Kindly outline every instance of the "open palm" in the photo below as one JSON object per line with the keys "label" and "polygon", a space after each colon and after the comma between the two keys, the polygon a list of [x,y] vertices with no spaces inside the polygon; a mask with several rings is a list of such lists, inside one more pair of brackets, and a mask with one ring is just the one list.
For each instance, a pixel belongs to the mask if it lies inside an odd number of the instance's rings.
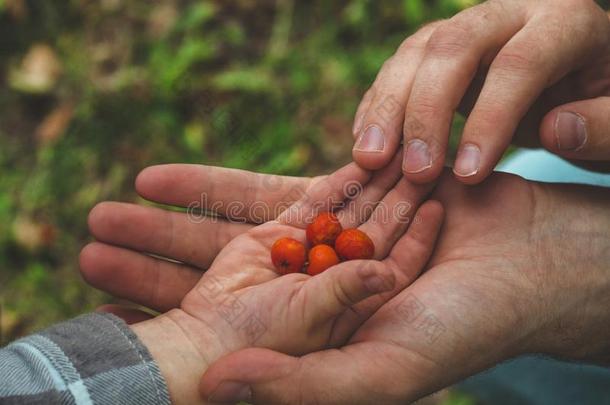
{"label": "open palm", "polygon": [[[574,244],[574,224],[570,218],[549,221],[547,215],[560,209],[562,203],[569,202],[564,208],[590,206],[581,212],[577,229],[586,229],[595,234],[597,227],[584,212],[594,212],[608,202],[607,198],[594,205],[585,190],[567,186],[554,186],[528,182],[516,176],[495,173],[482,185],[473,188],[460,184],[450,176],[444,175],[433,197],[442,202],[446,210],[446,219],[439,241],[425,272],[412,284],[383,306],[357,330],[347,345],[340,348],[313,353],[297,358],[264,349],[247,349],[225,357],[209,368],[202,382],[202,392],[208,396],[221,381],[238,381],[251,387],[255,403],[351,404],[370,403],[397,404],[407,403],[518,354],[534,352],[556,353],[558,348],[550,345],[563,330],[578,331],[579,314],[567,316],[577,308],[586,312],[591,299],[578,294],[565,295],[565,291],[591,291],[595,275],[604,272],[603,266],[583,265],[583,257],[595,257],[595,248]],[[557,260],[556,252],[561,252],[561,261]]]}
{"label": "open palm", "polygon": [[[209,342],[198,342],[203,329],[212,324],[218,338],[216,356],[251,345],[275,348],[287,353],[300,354],[325,347],[343,344],[356,328],[381,306],[415,279],[429,258],[441,222],[442,210],[437,202],[428,202],[418,210],[418,221],[411,223],[417,207],[430,191],[431,186],[414,186],[401,179],[397,159],[394,165],[374,176],[352,164],[326,177],[312,180],[299,200],[274,221],[255,226],[219,219],[200,219],[192,212],[178,213],[114,203],[102,204],[91,213],[90,223],[93,234],[106,243],[97,242],[83,249],[81,264],[85,277],[94,284],[112,283],[114,292],[159,310],[177,308],[191,317],[187,330],[196,346],[210,346]],[[305,242],[305,225],[317,212],[335,208],[343,227],[359,227],[370,235],[376,247],[375,260],[344,262],[315,277],[295,273],[280,278],[271,263],[270,248],[277,238],[290,237]],[[203,268],[208,260],[199,258],[197,248],[210,242],[210,226],[239,235],[225,244],[202,278],[194,266]],[[132,277],[143,280],[140,295],[127,293],[124,280]],[[264,211],[258,204],[256,211],[245,209],[239,214],[252,218]],[[180,289],[184,299],[175,293],[155,295],[161,289]],[[243,190],[244,178],[235,177],[237,194]],[[348,188],[355,185],[363,185],[354,196]],[[112,281],[107,271],[122,273]],[[240,196],[224,198],[228,206]],[[134,251],[139,250],[157,255],[153,257]],[[267,212],[275,212],[276,207],[266,206]],[[165,285],[164,276],[173,284]],[[217,211],[227,213],[217,204]],[[168,226],[167,214],[173,218]],[[158,256],[169,257],[172,261],[164,260]],[[177,170],[192,168],[177,166]],[[141,227],[153,227],[146,232]]]}

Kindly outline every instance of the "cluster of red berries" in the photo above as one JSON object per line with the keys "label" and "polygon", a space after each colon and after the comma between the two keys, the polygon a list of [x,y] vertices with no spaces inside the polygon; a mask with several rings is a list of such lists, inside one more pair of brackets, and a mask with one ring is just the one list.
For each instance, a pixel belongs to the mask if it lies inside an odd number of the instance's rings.
{"label": "cluster of red berries", "polygon": [[317,275],[342,261],[364,259],[371,259],[374,255],[374,244],[367,234],[357,229],[343,229],[336,215],[331,212],[326,212],[318,215],[306,230],[306,236],[309,243],[312,247],[308,253],[305,245],[301,242],[292,238],[281,238],[274,243],[271,250],[272,261],[277,270],[282,274],[301,272],[304,268],[309,275]]}

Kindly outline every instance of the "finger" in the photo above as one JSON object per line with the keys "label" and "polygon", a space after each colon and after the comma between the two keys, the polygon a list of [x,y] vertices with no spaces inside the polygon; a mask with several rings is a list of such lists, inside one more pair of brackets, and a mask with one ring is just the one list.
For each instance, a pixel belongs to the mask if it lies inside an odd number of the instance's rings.
{"label": "finger", "polygon": [[354,190],[360,190],[368,183],[371,178],[371,172],[363,169],[354,163],[350,163],[327,176],[316,178],[303,196],[286,210],[277,218],[280,223],[305,228],[313,219],[318,213],[332,210],[339,206],[345,205],[345,201],[353,196],[350,193]]}
{"label": "finger", "polygon": [[406,234],[399,240],[394,245],[388,257],[384,262],[394,269],[397,280],[397,291],[400,291],[409,285],[420,275],[430,258],[435,247],[444,218],[444,209],[440,202],[432,200],[428,200],[419,208],[412,221]]}
{"label": "finger", "polygon": [[540,136],[543,145],[552,152],[569,159],[601,161],[610,161],[610,97],[600,97],[600,98],[574,102],[556,108],[547,114],[541,123]]}
{"label": "finger", "polygon": [[211,211],[238,221],[261,223],[273,219],[284,209],[302,196],[312,179],[305,178],[260,174],[247,171],[199,165],[177,164],[169,164],[149,167],[143,170],[136,179],[136,189],[141,196],[149,200],[165,204],[187,207],[193,211]]}
{"label": "finger", "polygon": [[250,348],[233,353],[218,360],[207,369],[200,382],[200,395],[211,402],[234,403],[241,401],[257,404],[329,404],[368,404],[372,403],[399,404],[408,402],[407,384],[395,384],[396,377],[405,374],[391,361],[383,361],[383,370],[375,370],[375,361],[366,355],[367,350],[385,359],[391,359],[393,354],[390,349],[381,351],[365,344],[349,345],[341,350],[326,350],[317,352],[298,358],[263,348]]}
{"label": "finger", "polygon": [[345,228],[353,228],[358,226],[365,222],[371,215],[381,200],[394,186],[402,176],[401,169],[401,155],[400,150],[395,155],[391,163],[382,169],[374,173],[370,181],[363,188],[358,184],[350,184],[356,191],[347,190],[349,195],[353,195],[352,199],[348,202],[345,208],[338,211],[337,216],[341,224]]}
{"label": "finger", "polygon": [[[589,59],[595,49],[602,49],[596,39],[598,34],[591,32],[591,26],[598,26],[589,23],[576,27],[572,24],[549,24],[547,14],[534,18],[502,48],[491,65],[483,88],[465,126],[453,171],[461,181],[468,184],[477,184],[489,175],[507,148],[520,122],[535,101],[545,89],[553,85],[570,71],[578,68]],[[536,38],[548,38],[543,41]]]}
{"label": "finger", "polygon": [[370,297],[393,289],[395,284],[395,275],[383,263],[371,260],[353,260],[355,261],[344,262],[330,268],[324,272],[307,280],[298,296],[303,301],[302,305],[305,310],[305,324],[318,325],[328,321],[343,313],[347,309]]}
{"label": "finger", "polygon": [[373,86],[375,90],[365,112],[359,112],[362,116],[359,132],[352,152],[354,161],[362,167],[373,170],[379,169],[387,165],[392,159],[401,142],[401,129],[404,116],[404,110],[410,91],[411,83],[421,59],[426,41],[438,23],[433,23],[424,27],[404,41],[394,55],[385,62],[378,75]]}
{"label": "finger", "polygon": [[365,114],[369,107],[374,97],[375,91],[374,85],[365,93],[358,107],[355,115],[353,128],[352,132],[355,139],[357,138],[360,131],[361,131],[364,119]]}
{"label": "finger", "polygon": [[334,343],[343,343],[346,336],[351,336],[354,330],[386,303],[414,282],[424,269],[434,249],[444,217],[444,211],[442,206],[439,202],[430,200],[424,203],[418,210],[407,231],[393,246],[389,255],[383,262],[392,272],[396,280],[393,290],[370,298],[354,306],[352,311],[347,312],[336,322],[330,341]]}
{"label": "finger", "polygon": [[396,184],[393,189],[388,192],[377,206],[372,214],[365,223],[360,226],[360,229],[366,233],[372,240],[375,246],[375,258],[380,260],[386,257],[396,242],[401,238],[408,227],[417,209],[421,203],[430,193],[433,189],[433,183],[419,185],[412,183],[407,179],[403,177]]}
{"label": "finger", "polygon": [[410,96],[406,108],[404,123],[404,135],[405,153],[403,171],[409,180],[420,183],[430,182],[438,177],[443,170],[451,125],[454,114],[474,78],[481,63],[487,54],[497,52],[524,23],[523,13],[509,4],[510,11],[498,2],[487,2],[461,12],[437,28],[430,37],[425,48],[425,53],[415,75]]}
{"label": "finger", "polygon": [[85,246],[81,252],[79,258],[81,274],[89,284],[119,298],[123,298],[153,309],[162,312],[178,307],[183,298],[196,284],[201,277],[202,273],[187,266],[151,257],[133,251],[95,242]]}
{"label": "finger", "polygon": [[232,223],[219,218],[192,215],[155,208],[115,202],[104,202],[94,206],[88,217],[89,229],[96,239],[109,244],[120,246],[139,251],[151,253],[183,262],[188,263],[200,268],[208,268],[220,250],[236,236],[242,234],[253,226],[240,223]]}
{"label": "finger", "polygon": [[101,306],[96,309],[96,312],[101,312],[110,313],[120,318],[124,321],[129,325],[141,322],[152,319],[154,317],[153,315],[137,309],[133,308],[129,308],[124,306],[111,304],[107,304]]}

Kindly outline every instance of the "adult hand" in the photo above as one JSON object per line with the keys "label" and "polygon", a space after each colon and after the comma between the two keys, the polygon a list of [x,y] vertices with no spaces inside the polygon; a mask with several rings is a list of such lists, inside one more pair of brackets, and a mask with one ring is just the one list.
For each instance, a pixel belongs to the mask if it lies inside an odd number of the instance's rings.
{"label": "adult hand", "polygon": [[[475,187],[466,187],[448,175],[444,176],[433,197],[442,202],[446,210],[446,222],[428,270],[409,287],[377,311],[355,334],[345,347],[294,357],[264,349],[247,349],[227,356],[210,367],[202,380],[201,389],[204,397],[211,395],[223,383],[252,391],[254,403],[269,404],[400,404],[414,400],[506,359],[524,353],[543,353],[578,360],[610,362],[609,294],[610,290],[610,239],[607,232],[610,226],[610,191],[587,187],[530,183],[512,175],[493,174],[487,182]],[[224,400],[230,402],[233,398],[225,392]]]}
{"label": "adult hand", "polygon": [[[167,379],[172,398],[179,400],[188,389],[189,375],[197,378],[208,364],[223,354],[253,345],[299,354],[343,344],[356,328],[382,305],[413,281],[429,258],[440,225],[442,210],[438,203],[427,202],[417,211],[420,219],[409,226],[416,208],[429,192],[431,187],[414,186],[399,177],[400,162],[397,158],[395,164],[374,176],[352,164],[315,183],[306,196],[280,216],[279,221],[271,221],[253,228],[235,238],[224,247],[200,281],[180,302],[180,307],[152,321],[135,325],[134,329],[154,356]],[[337,215],[345,227],[359,227],[368,233],[375,244],[375,260],[344,262],[315,277],[295,273],[279,278],[270,261],[270,247],[277,238],[288,236],[305,241],[304,224],[319,210],[327,210],[342,203]],[[184,341],[182,352],[172,355],[159,339],[159,335]],[[100,260],[90,249],[84,249],[81,259],[85,273]],[[205,241],[196,238],[182,241],[190,250]],[[363,185],[361,192],[354,196],[349,193],[353,185]],[[178,374],[184,378],[176,378],[176,363],[183,368]],[[159,236],[164,235],[165,229],[157,229]],[[172,274],[174,279],[184,279],[180,275]],[[191,378],[191,390],[196,387]]]}
{"label": "adult hand", "polygon": [[[358,164],[369,169],[379,169],[391,160],[403,138],[405,146],[403,170],[407,178],[416,183],[426,183],[438,177],[444,166],[451,122],[456,109],[468,116],[453,169],[458,180],[467,184],[478,184],[490,174],[515,135],[519,144],[533,146],[540,144],[567,159],[601,161],[610,159],[610,36],[610,25],[607,15],[591,0],[491,0],[466,10],[447,20],[429,24],[405,40],[396,52],[383,66],[370,90],[366,93],[356,113],[354,129],[355,143],[353,157]],[[596,168],[609,168],[606,163]]]}

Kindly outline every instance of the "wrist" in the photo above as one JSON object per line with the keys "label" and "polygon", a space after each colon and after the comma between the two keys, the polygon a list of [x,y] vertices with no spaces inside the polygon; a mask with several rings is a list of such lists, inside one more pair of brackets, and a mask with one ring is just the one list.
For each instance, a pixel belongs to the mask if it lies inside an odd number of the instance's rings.
{"label": "wrist", "polygon": [[538,289],[541,307],[537,308],[540,326],[539,332],[532,342],[532,350],[575,360],[606,362],[610,361],[610,330],[603,327],[610,322],[610,225],[610,189],[569,185],[540,185],[540,198],[539,211],[545,211],[535,239],[538,271],[545,275],[539,279]]}
{"label": "wrist", "polygon": [[216,333],[191,316],[178,308],[148,321],[142,322],[131,326],[133,331],[148,349],[158,366],[165,379],[172,403],[183,404],[205,403],[200,398],[197,387],[201,376],[210,364],[226,353]]}

